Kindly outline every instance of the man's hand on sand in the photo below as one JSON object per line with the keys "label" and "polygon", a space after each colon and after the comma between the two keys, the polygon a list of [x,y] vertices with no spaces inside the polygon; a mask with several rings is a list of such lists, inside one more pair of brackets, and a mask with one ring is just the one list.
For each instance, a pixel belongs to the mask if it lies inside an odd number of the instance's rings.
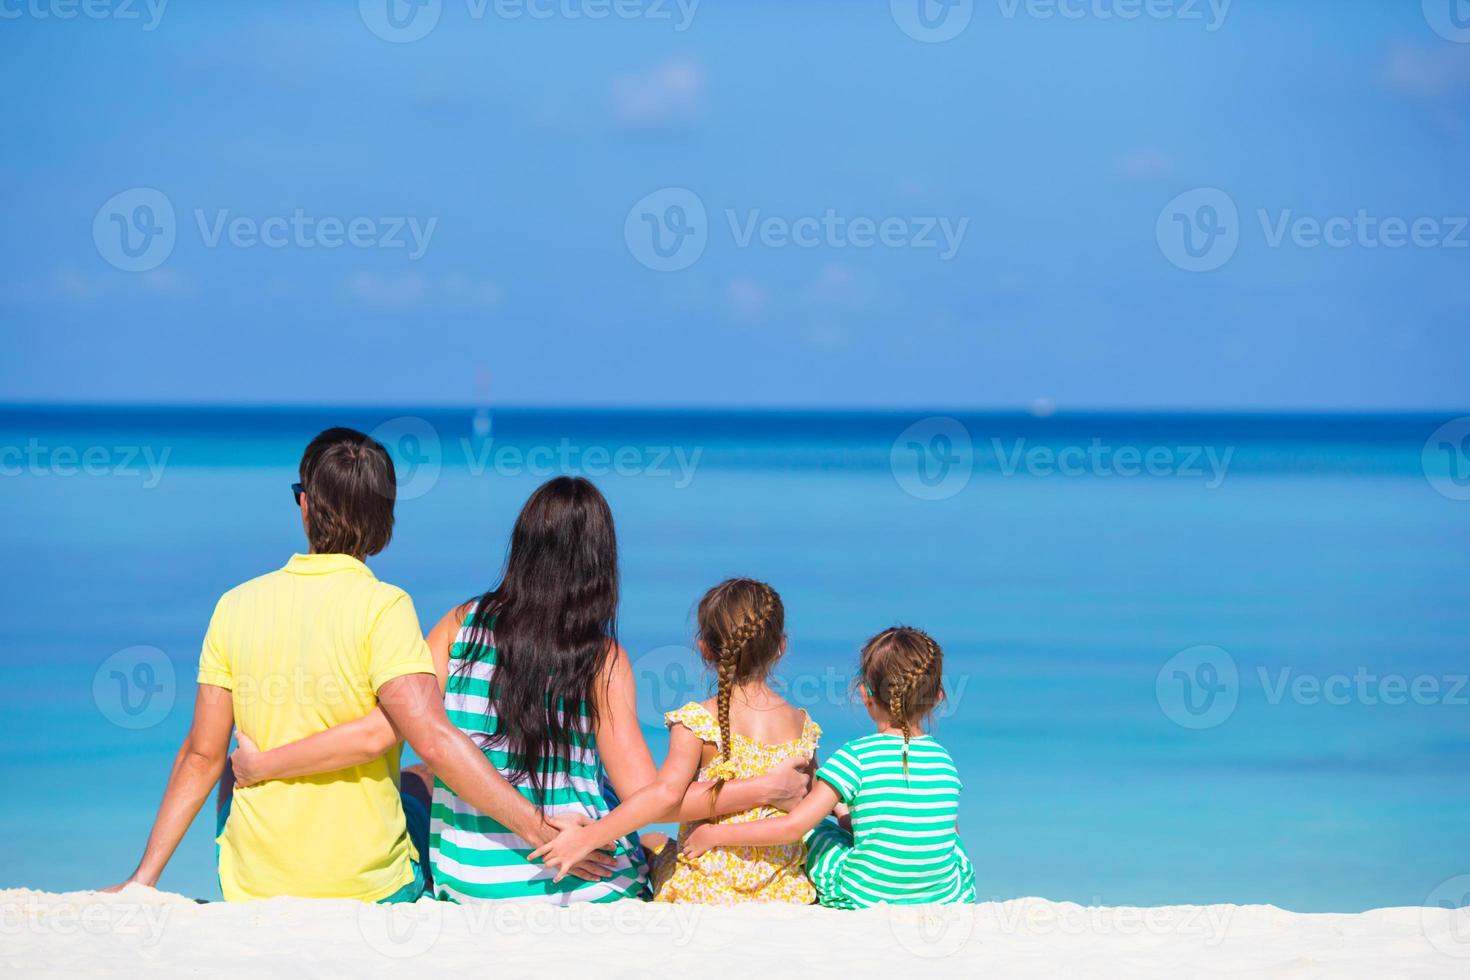
{"label": "man's hand on sand", "polygon": [[119,893],[128,887],[134,885],[139,885],[145,887],[156,887],[131,876],[130,878],[124,881],[98,890],[99,892],[107,894],[114,894]]}

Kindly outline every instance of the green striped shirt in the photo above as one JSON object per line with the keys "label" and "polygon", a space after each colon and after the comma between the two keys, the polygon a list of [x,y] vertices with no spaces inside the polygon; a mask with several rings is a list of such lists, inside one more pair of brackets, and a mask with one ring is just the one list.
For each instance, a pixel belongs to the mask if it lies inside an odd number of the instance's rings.
{"label": "green striped shirt", "polygon": [[[483,814],[436,778],[431,814],[430,841],[436,891],[439,898],[457,901],[520,899],[560,903],[609,901],[645,896],[648,871],[635,835],[616,842],[612,875],[602,882],[588,882],[571,875],[556,883],[545,865],[527,860],[534,847],[492,817]],[[449,719],[477,745],[491,763],[508,779],[519,760],[507,751],[501,738],[492,690],[495,685],[496,650],[493,631],[474,626],[473,615],[467,616],[452,646],[444,705]],[[596,821],[618,805],[591,732],[572,732],[566,758],[555,760],[546,776],[545,812],[548,816],[575,813]],[[516,786],[533,803],[537,802],[530,785]],[[586,705],[577,704],[575,712],[562,711],[586,717]]]}
{"label": "green striped shirt", "polygon": [[908,771],[904,772],[904,739],[898,735],[876,733],[847,742],[819,768],[816,777],[831,786],[851,811],[853,834],[851,846],[814,848],[810,871],[825,906],[864,907],[884,902],[908,904],[974,901],[974,875],[955,828],[962,783],[950,753],[929,735],[912,738],[908,745]]}

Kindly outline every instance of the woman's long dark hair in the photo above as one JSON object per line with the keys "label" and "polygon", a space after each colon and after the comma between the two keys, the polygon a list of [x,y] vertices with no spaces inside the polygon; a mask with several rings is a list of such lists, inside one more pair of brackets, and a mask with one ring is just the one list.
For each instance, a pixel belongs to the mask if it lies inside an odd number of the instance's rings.
{"label": "woman's long dark hair", "polygon": [[[529,782],[539,807],[546,806],[546,777],[555,761],[568,762],[573,739],[584,746],[597,728],[597,711],[593,691],[616,644],[616,615],[619,593],[615,529],[610,508],[598,489],[584,478],[558,477],[540,486],[528,499],[515,523],[500,584],[475,600],[471,623],[479,637],[493,631],[495,667],[488,711],[496,716],[493,742],[506,748],[512,770],[505,775],[514,785]],[[461,671],[489,657],[491,647],[476,642],[460,662]]]}

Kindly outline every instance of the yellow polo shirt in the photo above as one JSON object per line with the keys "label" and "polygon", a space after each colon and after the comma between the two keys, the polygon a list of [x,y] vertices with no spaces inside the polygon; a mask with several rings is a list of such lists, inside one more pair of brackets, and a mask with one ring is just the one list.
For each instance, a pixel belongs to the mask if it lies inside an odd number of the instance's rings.
{"label": "yellow polo shirt", "polygon": [[[391,679],[414,673],[435,673],[410,597],[400,589],[379,581],[362,562],[342,554],[295,555],[285,567],[227,591],[217,604],[203,646],[197,681],[231,690],[236,726],[266,751],[366,715],[377,705],[376,692]],[[399,747],[381,758],[337,772],[237,787],[229,817],[219,838],[219,876],[225,900],[236,901],[285,895],[377,901],[412,881],[411,859],[419,858],[407,834],[399,793]]]}

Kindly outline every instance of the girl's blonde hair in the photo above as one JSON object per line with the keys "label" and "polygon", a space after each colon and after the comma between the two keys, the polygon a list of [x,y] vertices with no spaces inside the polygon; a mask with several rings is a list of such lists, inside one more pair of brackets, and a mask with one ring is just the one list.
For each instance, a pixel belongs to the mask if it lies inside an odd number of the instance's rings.
{"label": "girl's blonde hair", "polygon": [[[781,654],[784,640],[784,607],[777,592],[767,583],[747,578],[734,578],[722,582],[708,591],[699,603],[697,614],[698,639],[702,641],[705,659],[715,668],[718,680],[717,707],[721,758],[728,761],[731,754],[730,700],[735,685],[765,679]],[[717,796],[726,779],[717,777],[713,796]]]}
{"label": "girl's blonde hair", "polygon": [[870,697],[876,698],[886,709],[893,724],[901,729],[903,737],[903,772],[907,776],[908,747],[913,728],[922,725],[944,698],[942,682],[943,653],[937,642],[921,629],[897,625],[885,630],[870,639],[863,647],[860,657],[861,679]]}

